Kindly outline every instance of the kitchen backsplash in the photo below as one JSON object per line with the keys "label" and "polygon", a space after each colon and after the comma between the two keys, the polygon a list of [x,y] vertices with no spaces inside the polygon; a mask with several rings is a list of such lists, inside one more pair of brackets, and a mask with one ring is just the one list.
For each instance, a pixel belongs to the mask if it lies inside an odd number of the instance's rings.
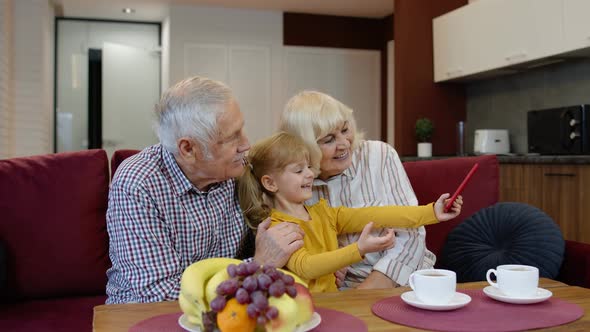
{"label": "kitchen backsplash", "polygon": [[581,104],[590,104],[590,59],[585,59],[555,64],[524,72],[466,84],[467,104],[467,111],[465,127],[466,141],[466,152],[473,153],[474,129],[508,129],[510,134],[511,152],[520,154],[527,153],[527,111],[531,110]]}

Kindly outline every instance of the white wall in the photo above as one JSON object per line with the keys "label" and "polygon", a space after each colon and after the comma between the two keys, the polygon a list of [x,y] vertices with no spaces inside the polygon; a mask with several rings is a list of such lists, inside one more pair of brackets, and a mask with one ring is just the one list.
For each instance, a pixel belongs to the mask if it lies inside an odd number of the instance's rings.
{"label": "white wall", "polygon": [[[297,69],[285,63],[286,59],[283,43],[283,16],[282,12],[187,6],[171,6],[169,17],[162,23],[162,90],[193,73],[190,69],[204,65],[200,61],[186,58],[187,51],[211,51],[220,46],[220,52],[226,55],[225,70],[231,78],[228,82],[234,90],[245,113],[250,139],[255,140],[274,131],[285,101],[293,92],[286,83],[291,81],[288,72],[297,73]],[[0,157],[46,153],[53,152],[53,33],[53,12],[48,0],[3,0],[0,7]],[[334,90],[324,86],[324,90],[352,106],[368,125],[369,138],[378,138],[380,111],[374,111],[380,100],[378,87],[372,92],[378,97],[359,95],[355,91],[343,93],[337,91],[346,91],[346,79],[335,82]],[[365,70],[362,66],[346,72],[346,61],[340,61],[340,67],[320,68],[318,73],[333,77]],[[93,41],[97,36],[85,29],[81,29],[77,32]],[[86,58],[80,57],[76,60],[69,59],[69,67],[73,69],[72,61],[78,61],[79,65],[86,65]],[[84,95],[70,98],[70,103],[78,103],[87,100]],[[366,85],[371,86],[380,79],[378,72]],[[297,81],[301,86],[314,87],[313,82]],[[111,30],[112,42],[120,42],[118,35]],[[79,77],[86,75],[86,67],[79,67]],[[369,65],[365,72],[376,72],[374,65]],[[342,53],[333,49],[336,58],[342,59]],[[354,63],[355,55],[352,51],[350,60]],[[85,119],[80,115],[80,123],[86,123]],[[76,149],[84,148],[82,143]]]}
{"label": "white wall", "polygon": [[245,115],[246,121],[245,129],[252,142],[270,134],[277,125],[278,115],[283,103],[281,84],[281,79],[283,32],[283,12],[188,6],[170,6],[170,86],[189,76],[200,75],[222,81],[231,87]]}
{"label": "white wall", "polygon": [[14,78],[13,71],[14,55],[12,51],[13,47],[13,0],[0,1],[0,159],[7,158],[14,154],[14,134],[13,127],[14,105]]}
{"label": "white wall", "polygon": [[333,48],[283,47],[283,16],[282,12],[183,6],[172,6],[170,12],[170,85],[190,76],[200,75],[223,81],[231,87],[245,116],[247,137],[253,142],[270,134],[276,130],[283,107],[288,98],[302,89],[316,89],[330,94],[352,107],[360,127],[366,131],[368,139],[380,139],[380,51],[337,49]]}
{"label": "white wall", "polygon": [[162,49],[161,58],[161,88],[162,92],[166,90],[170,85],[170,17],[166,17],[162,23],[161,28],[161,51]]}
{"label": "white wall", "polygon": [[3,60],[0,65],[0,70],[3,77],[0,81],[1,98],[0,103],[0,115],[2,119],[1,129],[2,141],[0,145],[0,157],[13,157],[49,153],[53,151],[53,62],[54,10],[49,1],[41,0],[4,0],[0,6],[2,10],[0,23],[2,27],[0,45]]}
{"label": "white wall", "polygon": [[380,51],[330,48],[306,47],[284,47],[284,67],[283,78],[284,94],[287,98],[303,90],[317,90],[331,95],[353,109],[358,128],[365,133],[366,139],[379,140],[381,132],[380,63]]}

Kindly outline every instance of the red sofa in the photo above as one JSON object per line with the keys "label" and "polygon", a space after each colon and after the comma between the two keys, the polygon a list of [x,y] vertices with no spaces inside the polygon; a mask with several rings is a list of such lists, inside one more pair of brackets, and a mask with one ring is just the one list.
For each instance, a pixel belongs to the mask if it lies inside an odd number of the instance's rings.
{"label": "red sofa", "polygon": [[6,261],[0,263],[5,266],[7,273],[5,285],[2,285],[0,315],[0,331],[90,331],[92,327],[92,308],[105,302],[106,269],[111,265],[108,256],[108,238],[105,219],[109,181],[108,158],[104,150],[89,150],[79,152],[55,154],[5,160],[0,160],[0,209],[2,216],[0,220],[0,241],[6,249]]}
{"label": "red sofa", "polygon": [[[0,262],[8,272],[4,285],[0,284],[0,331],[90,331],[92,327],[92,308],[105,302],[106,271],[110,265],[108,254],[108,239],[105,220],[109,180],[108,158],[103,150],[85,151],[0,160],[0,244],[6,248],[6,262]],[[434,200],[441,192],[453,191],[474,162],[480,162],[480,168],[464,192],[467,199],[462,214],[452,222],[427,226],[427,246],[438,255],[450,229],[477,210],[495,203],[498,199],[498,161],[492,156],[471,158],[455,158],[443,160],[410,162],[404,164],[420,203]],[[559,279],[570,284],[590,287],[590,245],[567,241],[565,258]],[[120,162],[138,151],[126,150],[116,152],[111,161],[113,173]]]}

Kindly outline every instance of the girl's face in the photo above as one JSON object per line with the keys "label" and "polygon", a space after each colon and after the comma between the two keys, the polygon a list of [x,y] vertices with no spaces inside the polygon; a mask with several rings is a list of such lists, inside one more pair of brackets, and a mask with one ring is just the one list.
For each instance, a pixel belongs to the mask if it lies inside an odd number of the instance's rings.
{"label": "girl's face", "polygon": [[320,162],[320,173],[319,178],[324,180],[332,176],[340,174],[351,165],[351,148],[354,135],[347,121],[345,121],[342,125],[318,140],[317,143],[322,153],[322,158]]}
{"label": "girl's face", "polygon": [[272,177],[276,186],[275,197],[293,203],[302,203],[312,197],[312,185],[314,178],[314,174],[307,160],[301,162],[288,164],[282,171],[278,172]]}

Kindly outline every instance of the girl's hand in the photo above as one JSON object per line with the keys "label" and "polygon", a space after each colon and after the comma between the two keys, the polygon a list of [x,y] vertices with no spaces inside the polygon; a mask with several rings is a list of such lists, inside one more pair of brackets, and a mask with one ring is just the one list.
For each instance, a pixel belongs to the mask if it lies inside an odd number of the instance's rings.
{"label": "girl's hand", "polygon": [[447,203],[450,196],[447,192],[446,194],[441,195],[434,205],[434,211],[436,218],[440,221],[446,221],[450,220],[454,218],[460,214],[463,202],[462,196],[458,195],[448,212],[444,212],[444,207]]}
{"label": "girl's hand", "polygon": [[394,246],[395,242],[395,234],[394,230],[390,228],[385,230],[384,234],[375,236],[371,234],[373,222],[369,222],[364,228],[361,234],[357,243],[360,255],[364,257],[366,253],[382,251],[390,248]]}

